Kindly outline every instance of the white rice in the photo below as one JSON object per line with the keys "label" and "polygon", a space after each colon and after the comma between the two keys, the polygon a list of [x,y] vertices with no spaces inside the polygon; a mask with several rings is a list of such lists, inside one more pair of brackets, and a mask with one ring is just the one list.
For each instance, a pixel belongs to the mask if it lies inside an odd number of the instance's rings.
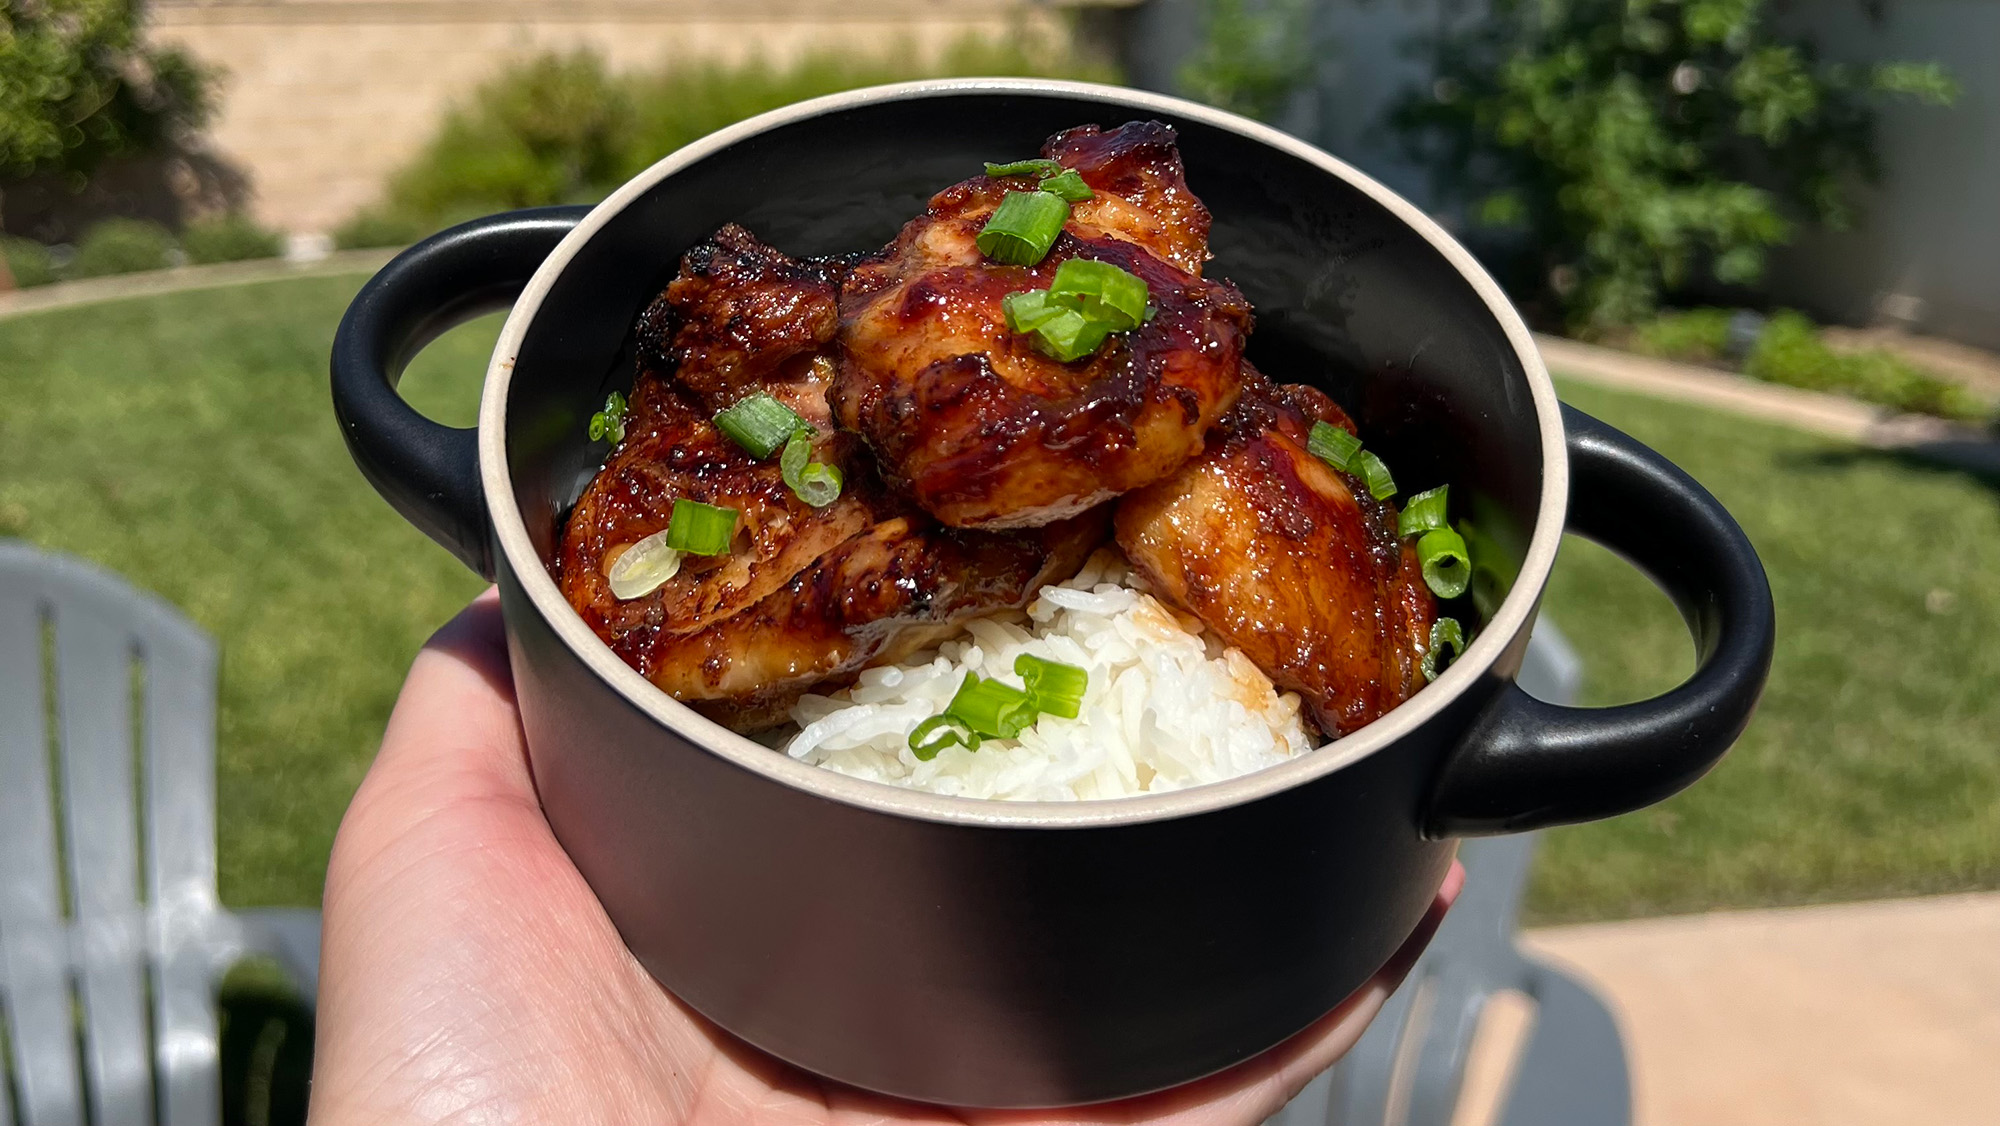
{"label": "white rice", "polygon": [[[866,670],[850,690],[802,697],[790,713],[800,729],[783,746],[791,756],[844,774],[946,795],[1012,800],[1078,800],[1158,793],[1231,778],[1286,761],[1312,748],[1297,694],[1280,693],[1241,651],[1223,646],[1197,622],[1156,600],[1119,553],[1099,551],[1073,580],[1043,589],[1024,615],[974,621],[965,634],[897,665]],[[1045,715],[1015,740],[986,739],[976,751],[950,746],[928,762],[919,762],[907,745],[915,725],[945,708],[969,670],[1020,688],[1013,662],[1022,653],[1086,668],[1090,679],[1076,720]]]}

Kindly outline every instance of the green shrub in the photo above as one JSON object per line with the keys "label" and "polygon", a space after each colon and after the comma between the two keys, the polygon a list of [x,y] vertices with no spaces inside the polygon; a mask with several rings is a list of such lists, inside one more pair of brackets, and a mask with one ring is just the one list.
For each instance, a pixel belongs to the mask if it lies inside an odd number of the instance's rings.
{"label": "green shrub", "polygon": [[181,245],[190,262],[200,264],[228,262],[277,257],[284,253],[284,237],[277,232],[263,227],[246,215],[234,214],[190,223],[181,233]]}
{"label": "green shrub", "polygon": [[1304,0],[1202,0],[1202,41],[1176,75],[1178,90],[1186,96],[1266,122],[1277,118],[1294,93],[1310,78],[1313,67],[1310,33],[1311,6]]}
{"label": "green shrub", "polygon": [[914,49],[890,47],[877,56],[832,50],[813,52],[783,67],[755,59],[743,64],[685,63],[655,72],[614,76],[594,54],[545,55],[510,67],[448,113],[436,136],[414,161],[392,177],[384,201],[355,215],[334,234],[338,246],[402,245],[459,219],[502,208],[593,201],[667,153],[738,120],[808,98],[876,84],[950,75],[1015,75],[1105,79],[1116,76],[1057,45],[1021,34],[996,41],[968,38],[950,46],[932,66],[914,62]]}
{"label": "green shrub", "polygon": [[386,207],[369,208],[358,212],[332,232],[336,249],[354,249],[408,246],[448,227],[489,213],[493,208],[461,204],[443,214],[426,216]]}
{"label": "green shrub", "polygon": [[60,271],[64,278],[84,278],[167,268],[171,263],[175,245],[173,235],[160,224],[144,220],[116,218],[100,221],[88,230],[78,247],[74,259]]}
{"label": "green shrub", "polygon": [[544,55],[508,69],[477,90],[468,104],[451,111],[423,156],[393,179],[388,198],[397,209],[413,215],[434,215],[466,203],[491,210],[546,205],[593,197],[618,179],[631,141],[634,113],[629,85],[610,76],[600,56],[580,50],[570,55]]}
{"label": "green shrub", "polygon": [[1689,0],[1675,5],[1635,0],[1495,0],[1490,17],[1458,25],[1432,42],[1434,83],[1405,97],[1392,118],[1418,161],[1429,165],[1442,195],[1466,206],[1471,232],[1508,249],[1507,270],[1517,299],[1558,310],[1573,330],[1607,332],[1644,320],[1670,295],[1700,284],[1749,285],[1761,279],[1767,248],[1787,243],[1802,221],[1838,228],[1851,222],[1855,186],[1877,172],[1871,139],[1875,99],[1895,95],[1946,105],[1957,89],[1939,65],[1898,62],[1856,67],[1819,61],[1810,44],[1780,36],[1764,25],[1764,0]]}
{"label": "green shrub", "polygon": [[1631,348],[1641,354],[1693,363],[1716,363],[1727,354],[1731,310],[1716,308],[1699,308],[1664,312],[1638,326],[1632,332]]}
{"label": "green shrub", "polygon": [[1745,361],[1744,373],[1762,380],[1818,391],[1843,394],[1902,411],[1970,421],[1985,421],[1992,416],[1991,408],[1962,387],[1929,374],[1886,351],[1872,350],[1843,353],[1828,348],[1811,320],[1796,311],[1782,311],[1772,317]]}
{"label": "green shrub", "polygon": [[435,230],[433,223],[380,207],[372,207],[356,213],[333,231],[332,238],[337,249],[346,249],[404,246],[419,240]]}
{"label": "green shrub", "polygon": [[38,242],[29,239],[0,235],[0,252],[17,288],[26,288],[48,284],[58,279],[49,248]]}

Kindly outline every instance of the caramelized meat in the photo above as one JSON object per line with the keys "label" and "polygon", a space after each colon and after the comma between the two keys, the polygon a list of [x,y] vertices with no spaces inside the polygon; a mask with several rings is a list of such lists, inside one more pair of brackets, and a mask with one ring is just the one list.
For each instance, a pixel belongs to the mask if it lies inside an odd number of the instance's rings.
{"label": "caramelized meat", "polygon": [[835,548],[750,609],[687,637],[659,638],[637,667],[665,691],[739,730],[754,730],[783,721],[790,706],[804,691],[842,686],[867,665],[894,662],[954,634],[969,619],[1024,606],[1041,586],[1070,578],[1109,534],[1103,511],[1031,531],[990,533],[939,528],[921,515],[888,518]]}
{"label": "caramelized meat", "polygon": [[[826,263],[797,262],[731,224],[684,256],[679,274],[641,319],[639,333],[641,372],[634,386],[623,439],[571,512],[560,549],[558,577],[567,598],[591,627],[628,661],[661,637],[689,633],[758,602],[827,551],[862,530],[872,518],[866,495],[871,477],[854,438],[835,433],[825,399],[834,364],[822,351],[833,335],[837,268]],[[713,411],[757,390],[769,391],[819,430],[812,459],[841,466],[855,486],[823,510],[806,505],[785,485],[777,459],[757,460],[712,425]],[[606,572],[626,547],[667,527],[675,501],[683,499],[736,509],[740,515],[731,552],[713,557],[685,556],[678,575],[639,599],[619,600],[610,591]]]}
{"label": "caramelized meat", "polygon": [[[975,236],[1008,190],[1032,186],[1029,177],[975,178],[941,191],[880,257],[857,266],[843,283],[840,305],[840,364],[830,398],[837,421],[867,438],[886,478],[946,525],[994,529],[1046,525],[1168,475],[1201,450],[1204,436],[1240,394],[1240,353],[1251,324],[1250,308],[1234,286],[1200,278],[1209,216],[1186,188],[1171,128],[1141,122],[1107,133],[1076,129],[1052,139],[1044,152],[1077,168],[1098,196],[1078,206],[1047,258],[1032,268],[993,263],[978,252]],[[1010,293],[1046,287],[1060,263],[1073,256],[1110,262],[1147,281],[1155,316],[1076,363],[1060,364],[1008,329],[1001,300]]]}
{"label": "caramelized meat", "polygon": [[[625,438],[579,500],[566,525],[559,556],[559,581],[569,602],[601,638],[629,662],[656,643],[656,635],[688,634],[748,607],[780,587],[818,557],[862,530],[871,521],[865,463],[856,463],[853,438],[821,430],[812,458],[843,465],[851,486],[828,508],[805,505],[784,482],[776,457],[759,461],[714,427],[710,414],[656,373],[641,374],[632,394]],[[727,555],[683,557],[681,571],[649,594],[620,601],[611,591],[606,573],[623,549],[668,526],[674,502],[680,498],[738,510],[736,538]]]}
{"label": "caramelized meat", "polygon": [[1308,434],[1316,419],[1354,431],[1353,422],[1324,394],[1304,386],[1272,386],[1253,375],[1251,388],[1216,430],[1202,456],[1165,481],[1126,496],[1117,507],[1116,539],[1134,565],[1170,598],[1190,610],[1229,644],[1240,649],[1282,688],[1299,691],[1328,735],[1346,735],[1388,711],[1422,686],[1420,662],[1436,610],[1412,549],[1399,543],[1396,508],[1373,500],[1360,480],[1334,470],[1307,451]]}
{"label": "caramelized meat", "polygon": [[732,222],[684,255],[679,274],[641,318],[639,333],[641,363],[657,370],[673,372],[675,383],[698,396],[713,412],[761,389],[784,400],[800,398],[817,411],[824,429],[824,387],[806,388],[798,397],[784,393],[834,335],[837,324],[838,281],[846,266],[827,259],[798,261],[760,242],[748,231]]}
{"label": "caramelized meat", "polygon": [[[1201,201],[1188,190],[1173,128],[1157,121],[1132,123],[1107,133],[1092,125],[1077,127],[1052,137],[1041,154],[1077,171],[1094,192],[1093,199],[1072,204],[1070,229],[1082,235],[1100,234],[1133,242],[1192,276],[1200,276],[1207,257],[1211,216]],[[1023,191],[1033,186],[1032,177],[1012,177],[1001,182]]]}

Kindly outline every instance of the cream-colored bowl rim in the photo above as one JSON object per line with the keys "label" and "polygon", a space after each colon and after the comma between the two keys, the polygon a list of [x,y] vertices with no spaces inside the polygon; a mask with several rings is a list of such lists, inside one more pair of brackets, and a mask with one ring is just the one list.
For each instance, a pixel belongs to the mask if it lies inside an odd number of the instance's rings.
{"label": "cream-colored bowl rim", "polygon": [[[1181,99],[1097,84],[1031,79],[974,78],[915,82],[858,90],[805,101],[742,121],[673,152],[622,186],[588,214],[538,268],[504,324],[486,376],[477,430],[482,483],[499,549],[526,595],[576,657],[651,718],[741,768],[832,801],[925,820],[972,825],[1059,828],[1103,826],[1180,817],[1249,802],[1330,774],[1413,733],[1500,659],[1509,641],[1527,625],[1556,557],[1567,507],[1568,464],[1557,396],[1528,330],[1497,285],[1472,256],[1419,209],[1350,165],[1293,137],[1250,120]],[[1440,677],[1382,718],[1345,738],[1286,763],[1235,779],[1162,794],[1078,802],[1020,802],[940,796],[841,775],[773,751],[694,712],[653,685],[607,648],[570,607],[534,549],[517,506],[504,448],[506,407],[515,360],[542,301],[577,251],[626,206],[673,173],[760,132],[858,106],[964,93],[1052,94],[1208,124],[1244,136],[1322,169],[1367,194],[1424,238],[1466,278],[1503,329],[1525,371],[1539,425],[1543,462],[1542,493],[1526,557],[1511,592],[1465,654]]]}

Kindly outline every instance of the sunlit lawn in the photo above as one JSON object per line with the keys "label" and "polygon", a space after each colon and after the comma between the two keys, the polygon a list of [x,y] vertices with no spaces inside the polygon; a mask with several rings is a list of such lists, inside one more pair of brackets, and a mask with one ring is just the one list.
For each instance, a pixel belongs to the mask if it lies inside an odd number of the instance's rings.
{"label": "sunlit lawn", "polygon": [[[224,643],[219,769],[222,888],[236,905],[314,902],[337,819],[368,761],[408,660],[426,635],[478,589],[478,581],[392,514],[353,470],[331,419],[324,369],[332,328],[359,278],[288,281],[107,304],[0,321],[0,532],[89,557],[178,603]],[[1994,886],[2000,873],[2000,494],[1972,478],[1721,415],[1575,386],[1567,397],[1667,452],[1716,492],[1740,517],[1770,565],[1780,611],[1781,647],[1764,707],[1743,743],[1712,777],[1657,810],[1548,835],[1531,902],[1539,919],[1582,918]],[[1571,543],[1547,606],[1589,660],[1592,699],[1625,700],[1671,683],[1687,669],[1691,649],[1665,600],[1606,552]],[[433,415],[468,422],[492,323],[449,336],[421,359],[405,386]]]}

